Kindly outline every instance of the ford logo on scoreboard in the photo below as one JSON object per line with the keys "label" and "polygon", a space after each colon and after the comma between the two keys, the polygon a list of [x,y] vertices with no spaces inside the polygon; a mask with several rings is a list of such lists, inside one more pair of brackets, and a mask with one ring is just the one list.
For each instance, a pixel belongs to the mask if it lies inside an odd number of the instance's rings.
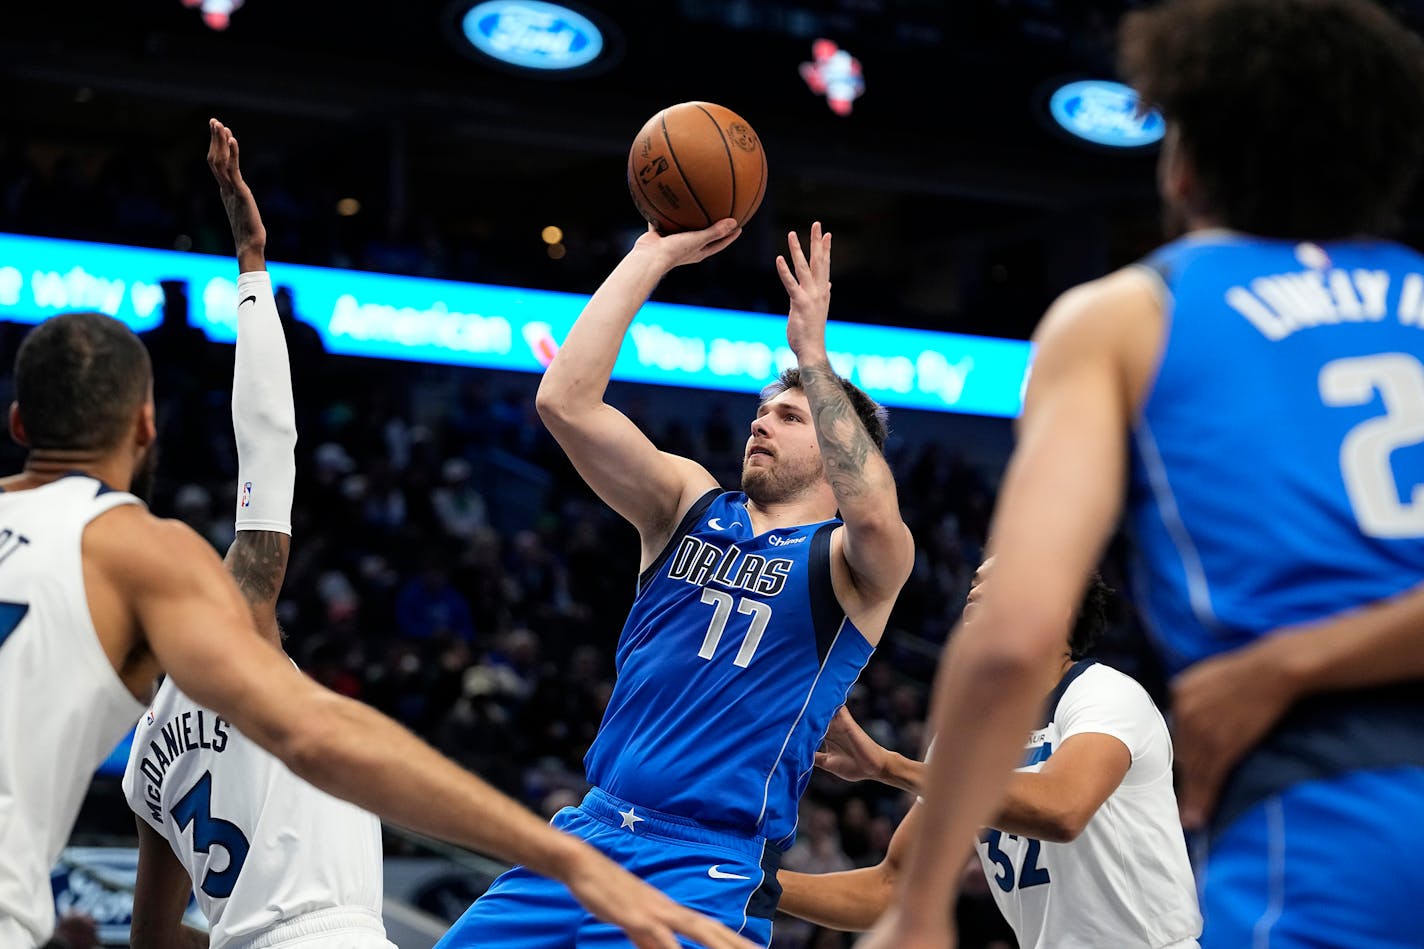
{"label": "ford logo on scoreboard", "polygon": [[521,69],[551,72],[577,70],[593,65],[605,51],[604,34],[590,18],[566,6],[537,0],[487,0],[471,7],[459,21],[463,36],[476,51],[498,62]]}
{"label": "ford logo on scoreboard", "polygon": [[1050,113],[1059,126],[1074,136],[1101,146],[1117,148],[1138,148],[1152,145],[1164,137],[1166,126],[1161,114],[1155,110],[1139,111],[1139,100],[1135,91],[1124,84],[1100,80],[1082,80],[1065,84],[1052,94],[1049,104]]}

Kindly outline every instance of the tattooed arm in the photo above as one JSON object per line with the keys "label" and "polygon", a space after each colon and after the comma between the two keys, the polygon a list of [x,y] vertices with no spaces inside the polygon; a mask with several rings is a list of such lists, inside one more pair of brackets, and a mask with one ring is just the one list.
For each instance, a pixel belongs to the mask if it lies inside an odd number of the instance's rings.
{"label": "tattooed arm", "polygon": [[845,525],[842,552],[858,592],[876,601],[894,600],[913,565],[913,539],[900,514],[894,478],[880,450],[875,445],[830,364],[824,341],[831,286],[829,275],[831,234],[822,232],[818,221],[811,228],[809,262],[794,231],[788,237],[791,266],[784,257],[777,257],[777,270],[789,294],[788,343],[798,357],[802,386],[807,397],[819,441],[825,471]]}
{"label": "tattooed arm", "polygon": [[291,510],[295,481],[295,420],[289,355],[265,262],[266,231],[254,196],[241,174],[237,137],[221,122],[211,119],[208,159],[232,232],[240,274],[232,405],[232,413],[239,466],[239,499],[235,515],[236,536],[224,561],[236,580],[260,633],[274,643],[281,643],[275,607],[285,576],[290,546]]}
{"label": "tattooed arm", "polygon": [[238,532],[226,555],[225,564],[236,580],[260,633],[274,643],[279,643],[281,638],[276,615],[276,605],[286,572],[291,536],[273,531],[243,530]]}

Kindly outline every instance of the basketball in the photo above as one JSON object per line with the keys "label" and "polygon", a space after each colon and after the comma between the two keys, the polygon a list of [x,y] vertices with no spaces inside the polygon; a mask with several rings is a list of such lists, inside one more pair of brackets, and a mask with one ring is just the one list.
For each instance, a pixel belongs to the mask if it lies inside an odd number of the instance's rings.
{"label": "basketball", "polygon": [[767,181],[767,161],[758,135],[739,114],[717,104],[693,101],[666,107],[647,121],[635,138],[628,156],[627,177],[631,196],[641,215],[663,234],[701,229],[730,216],[744,226],[762,203]]}

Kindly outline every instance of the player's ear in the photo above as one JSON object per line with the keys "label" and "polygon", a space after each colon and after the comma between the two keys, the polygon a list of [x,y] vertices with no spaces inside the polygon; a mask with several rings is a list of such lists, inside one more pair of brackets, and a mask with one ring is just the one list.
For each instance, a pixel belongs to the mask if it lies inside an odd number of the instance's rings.
{"label": "player's ear", "polygon": [[1195,201],[1197,185],[1195,172],[1181,144],[1175,125],[1172,125],[1163,139],[1158,168],[1159,188],[1163,198],[1171,205],[1178,208],[1191,207]]}
{"label": "player's ear", "polygon": [[135,447],[142,449],[152,445],[156,439],[156,414],[155,405],[151,397],[141,403],[136,421],[135,436]]}
{"label": "player's ear", "polygon": [[12,402],[9,417],[9,428],[12,439],[22,447],[29,448],[29,443],[20,412],[18,402]]}

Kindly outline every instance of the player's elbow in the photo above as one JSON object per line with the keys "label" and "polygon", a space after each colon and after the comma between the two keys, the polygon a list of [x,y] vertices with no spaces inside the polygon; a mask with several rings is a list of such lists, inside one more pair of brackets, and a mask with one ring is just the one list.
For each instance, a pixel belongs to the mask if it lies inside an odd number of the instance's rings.
{"label": "player's elbow", "polygon": [[551,369],[544,376],[536,393],[535,402],[536,410],[543,422],[550,427],[569,424],[584,410],[590,407],[585,400],[581,400],[577,391],[559,377],[557,370]]}
{"label": "player's elbow", "polygon": [[1057,843],[1071,843],[1080,836],[1096,812],[1096,807],[1073,799],[1071,795],[1056,794],[1038,813],[1033,836],[1043,841]]}
{"label": "player's elbow", "polygon": [[541,419],[547,424],[557,422],[567,414],[569,400],[560,387],[551,384],[547,377],[541,383],[536,393],[535,404],[536,410]]}
{"label": "player's elbow", "polygon": [[312,784],[320,784],[322,773],[333,766],[333,759],[341,745],[340,739],[344,725],[336,696],[318,694],[325,690],[313,689],[314,694],[300,702],[300,712],[293,711],[278,725],[268,730],[262,743],[293,772]]}
{"label": "player's elbow", "polygon": [[1071,811],[1063,811],[1046,816],[1036,834],[1037,838],[1045,842],[1060,843],[1071,843],[1081,835],[1090,818]]}

